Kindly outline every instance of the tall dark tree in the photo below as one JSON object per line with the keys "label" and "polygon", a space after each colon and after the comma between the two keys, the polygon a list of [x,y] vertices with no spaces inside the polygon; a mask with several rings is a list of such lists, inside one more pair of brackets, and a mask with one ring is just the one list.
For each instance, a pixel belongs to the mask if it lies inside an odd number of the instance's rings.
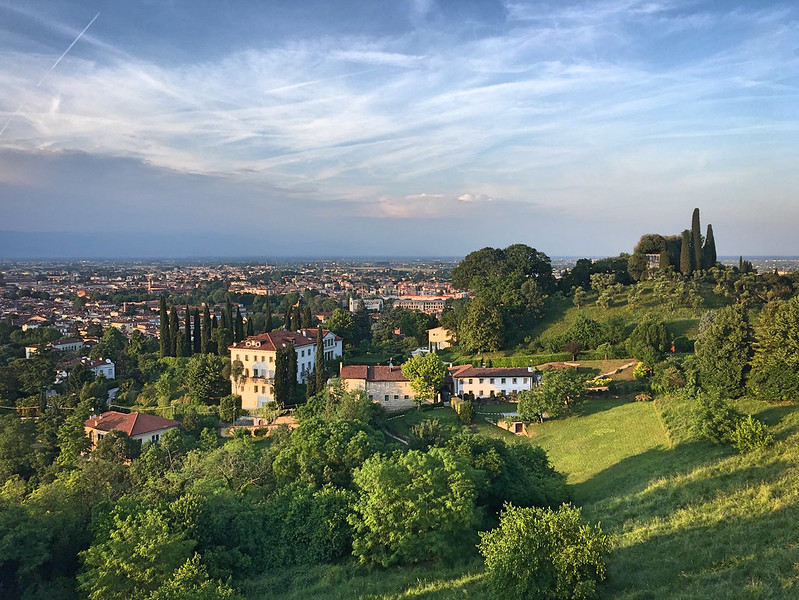
{"label": "tall dark tree", "polygon": [[183,356],[191,356],[193,352],[191,318],[191,312],[187,303],[185,310],[185,327],[183,339]]}
{"label": "tall dark tree", "polygon": [[243,319],[239,308],[237,306],[236,310],[234,328],[234,341],[238,342],[244,339],[244,328]]}
{"label": "tall dark tree", "polygon": [[707,233],[703,250],[703,268],[708,269],[714,266],[717,260],[717,257],[715,243],[712,227],[713,226],[709,224],[707,228]]}
{"label": "tall dark tree", "polygon": [[275,400],[279,406],[284,407],[289,403],[293,402],[294,392],[296,388],[296,377],[297,367],[296,352],[292,346],[288,346],[277,349],[275,363],[275,371],[273,387]]}
{"label": "tall dark tree", "polygon": [[209,308],[207,302],[204,306],[203,314],[203,318],[200,341],[200,352],[204,354],[209,352],[209,345],[212,327],[212,322]]}
{"label": "tall dark tree", "polygon": [[166,299],[164,295],[161,295],[160,300],[160,327],[159,331],[160,345],[160,357],[171,356],[171,347],[169,323],[169,318],[166,305]]}
{"label": "tall dark tree", "polygon": [[271,304],[269,296],[267,294],[263,309],[265,315],[264,332],[271,332],[274,327],[272,316]]}
{"label": "tall dark tree", "polygon": [[703,341],[696,344],[695,354],[702,387],[718,392],[725,397],[739,397],[744,393],[746,375],[748,374],[753,353],[753,334],[745,307],[738,305],[721,308],[709,328],[704,332]]}
{"label": "tall dark tree", "polygon": [[301,327],[301,317],[300,312],[299,305],[297,305],[293,308],[292,315],[292,327],[291,331],[298,331]]}
{"label": "tall dark tree", "polygon": [[200,313],[198,308],[194,308],[193,319],[194,323],[193,332],[193,354],[199,354],[202,352],[201,347],[202,330]]}
{"label": "tall dark tree", "polygon": [[371,339],[371,321],[368,312],[362,299],[359,299],[356,310],[353,314],[354,321],[358,330],[358,341]]}
{"label": "tall dark tree", "polygon": [[680,255],[680,272],[685,275],[691,274],[692,270],[692,257],[690,237],[691,233],[686,229],[682,234],[682,243]]}
{"label": "tall dark tree", "polygon": [[324,345],[323,340],[324,332],[321,326],[317,329],[316,352],[314,370],[314,376],[316,392],[318,393],[324,390],[327,380],[327,376],[325,367],[324,350]]}
{"label": "tall dark tree", "polygon": [[289,398],[293,399],[297,384],[298,363],[296,349],[292,346],[287,346],[288,364],[288,376],[290,394]]}
{"label": "tall dark tree", "polygon": [[302,318],[302,328],[307,329],[311,327],[312,323],[312,317],[310,304],[305,303],[303,307]]}
{"label": "tall dark tree", "polygon": [[177,349],[180,343],[180,332],[179,321],[176,308],[173,304],[170,311],[169,320],[170,356],[177,356]]}
{"label": "tall dark tree", "polygon": [[223,327],[225,327],[230,330],[231,334],[234,334],[235,327],[234,318],[233,308],[231,300],[229,293],[226,297],[225,308],[225,312],[223,313],[225,316],[225,323],[223,323]]}
{"label": "tall dark tree", "polygon": [[692,268],[695,270],[700,270],[703,268],[702,261],[702,244],[700,222],[700,212],[698,208],[695,208],[692,216],[692,228],[691,233],[692,237],[691,244],[693,253],[692,264]]}
{"label": "tall dark tree", "polygon": [[284,324],[283,326],[284,330],[291,331],[292,329],[292,312],[291,307],[287,307],[287,308],[284,314]]}
{"label": "tall dark tree", "polygon": [[253,319],[251,315],[247,320],[246,323],[245,333],[247,337],[255,335],[254,328]]}

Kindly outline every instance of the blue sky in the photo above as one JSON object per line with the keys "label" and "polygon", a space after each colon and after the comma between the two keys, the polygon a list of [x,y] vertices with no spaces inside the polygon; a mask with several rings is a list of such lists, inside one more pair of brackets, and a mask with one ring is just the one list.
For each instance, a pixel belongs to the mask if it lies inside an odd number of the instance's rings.
{"label": "blue sky", "polygon": [[[720,254],[799,254],[797,239],[799,172],[799,8],[794,3],[669,1],[529,2],[393,0],[266,2],[185,0],[0,2],[0,194],[0,230],[8,232],[1,254],[24,233],[54,233],[49,254],[77,251],[58,246],[65,234],[94,238],[91,252],[107,255],[461,255],[478,248],[524,242],[552,255],[609,255],[630,250],[643,232],[674,234],[689,226],[692,209],[700,206],[703,224],[712,223]],[[100,13],[76,43],[76,37]]]}

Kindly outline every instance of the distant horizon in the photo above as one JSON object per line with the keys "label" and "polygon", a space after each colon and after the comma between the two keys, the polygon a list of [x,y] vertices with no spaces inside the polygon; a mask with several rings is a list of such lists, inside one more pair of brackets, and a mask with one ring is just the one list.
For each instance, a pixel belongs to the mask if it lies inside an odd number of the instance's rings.
{"label": "distant horizon", "polygon": [[388,3],[357,0],[138,2],[0,0],[0,228],[0,257],[375,256],[460,256],[484,246],[504,247],[518,240],[549,254],[611,256],[631,250],[643,233],[677,234],[691,226],[691,210],[701,209],[702,232],[712,223],[718,255],[791,255],[795,252],[799,178],[799,51],[799,5],[782,0],[737,2],[624,0],[537,2],[530,0],[406,0]]}

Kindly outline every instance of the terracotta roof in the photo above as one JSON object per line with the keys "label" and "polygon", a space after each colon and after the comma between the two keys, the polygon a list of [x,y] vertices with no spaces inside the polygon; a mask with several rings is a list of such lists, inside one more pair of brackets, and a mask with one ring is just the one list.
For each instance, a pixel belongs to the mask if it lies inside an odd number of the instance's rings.
{"label": "terracotta roof", "polygon": [[[297,332],[287,331],[278,331],[251,336],[229,347],[233,349],[244,349],[248,350],[253,349],[263,351],[274,351],[284,345],[292,344],[296,347],[311,345],[316,344],[317,329],[306,329],[304,336],[302,331]],[[323,337],[330,331],[323,329]],[[342,338],[336,336],[337,341]]]}
{"label": "terracotta roof", "polygon": [[453,378],[476,377],[530,377],[534,374],[525,367],[513,368],[501,368],[475,367],[468,365],[462,365],[462,366],[450,368],[449,371]]}
{"label": "terracotta roof", "polygon": [[397,366],[378,366],[356,365],[350,365],[341,367],[341,379],[358,379],[368,381],[386,381],[405,382],[410,380],[402,374],[401,368]]}
{"label": "terracotta roof", "polygon": [[164,418],[144,413],[134,412],[128,414],[115,411],[109,411],[97,416],[92,416],[84,422],[84,426],[97,430],[103,431],[120,430],[126,433],[130,436],[145,434],[152,431],[178,426],[180,422],[173,420]]}

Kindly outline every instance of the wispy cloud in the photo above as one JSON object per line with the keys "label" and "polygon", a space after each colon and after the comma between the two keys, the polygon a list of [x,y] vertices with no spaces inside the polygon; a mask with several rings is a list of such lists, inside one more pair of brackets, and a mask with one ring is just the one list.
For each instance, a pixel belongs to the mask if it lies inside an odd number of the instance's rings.
{"label": "wispy cloud", "polygon": [[[129,158],[179,173],[217,177],[248,185],[260,184],[289,197],[310,197],[319,211],[327,203],[347,202],[351,214],[387,219],[440,218],[449,211],[506,202],[535,203],[541,211],[578,213],[613,196],[651,193],[660,184],[675,194],[687,190],[708,190],[736,174],[730,163],[746,149],[740,142],[759,136],[760,143],[780,147],[796,137],[797,68],[795,14],[790,8],[697,12],[684,3],[614,0],[599,3],[507,4],[508,24],[473,35],[425,29],[393,35],[301,37],[274,45],[258,44],[197,62],[156,63],[117,49],[97,32],[87,36],[97,58],[70,55],[38,90],[35,76],[51,58],[45,54],[0,47],[0,121],[25,101],[25,108],[1,138],[4,146],[28,152],[74,150],[103,156]],[[691,32],[725,22],[736,25],[705,49]],[[439,9],[429,1],[407,5],[417,24]],[[62,36],[73,30],[67,26],[50,24]],[[24,13],[42,24],[47,20],[29,11]]]}

